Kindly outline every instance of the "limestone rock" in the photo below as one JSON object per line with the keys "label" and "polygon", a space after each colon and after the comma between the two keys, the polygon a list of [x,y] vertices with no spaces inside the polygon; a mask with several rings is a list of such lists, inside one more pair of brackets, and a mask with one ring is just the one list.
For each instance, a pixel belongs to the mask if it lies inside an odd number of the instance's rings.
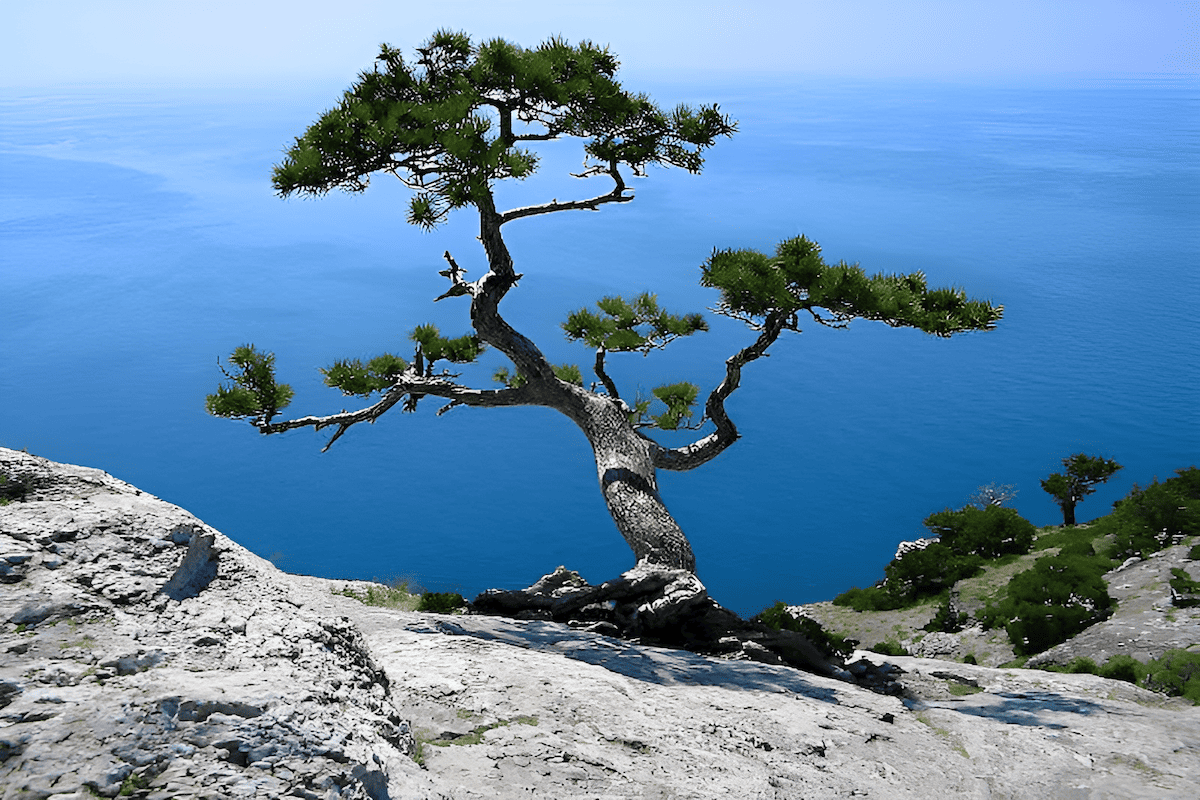
{"label": "limestone rock", "polygon": [[[846,681],[752,659],[729,659],[620,639],[545,619],[420,614],[366,606],[330,591],[347,584],[282,573],[185,512],[101,473],[0,449],[0,469],[43,477],[23,501],[0,508],[0,561],[10,566],[0,596],[0,800],[126,796],[149,798],[385,798],[423,800],[538,800],[852,797],[915,798],[1192,798],[1200,781],[1200,708],[1096,676],[980,667],[930,659],[855,654],[845,667],[857,677],[885,673],[904,695],[883,696]],[[634,571],[607,593],[650,587],[674,609],[712,608],[697,581]],[[563,569],[531,594],[576,603],[587,585]],[[774,652],[767,642],[732,637],[741,650]],[[661,611],[641,603],[637,616],[662,621]]]}

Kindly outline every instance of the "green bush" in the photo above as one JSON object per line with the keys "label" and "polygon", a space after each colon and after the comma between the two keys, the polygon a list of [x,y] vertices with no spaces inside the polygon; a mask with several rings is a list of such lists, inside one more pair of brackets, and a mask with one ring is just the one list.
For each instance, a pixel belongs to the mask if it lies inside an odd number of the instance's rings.
{"label": "green bush", "polygon": [[941,542],[935,542],[922,549],[911,550],[889,563],[885,569],[885,586],[888,592],[901,600],[904,605],[911,605],[921,598],[937,595],[951,588],[957,581],[977,575],[982,569],[983,559],[976,555],[958,555]]}
{"label": "green bush", "polygon": [[901,600],[891,594],[884,588],[879,586],[864,588],[854,587],[836,596],[832,601],[834,605],[850,607],[857,611],[884,611],[898,609],[903,605]]}
{"label": "green bush", "polygon": [[1196,544],[1189,549],[1187,556],[1188,560],[1200,560],[1200,544]]}
{"label": "green bush", "polygon": [[1064,545],[1059,552],[1058,556],[1079,556],[1090,559],[1096,555],[1093,543],[1089,541],[1073,541]]}
{"label": "green bush", "polygon": [[1171,568],[1172,577],[1169,582],[1171,588],[1174,592],[1173,603],[1179,607],[1191,607],[1200,605],[1200,582],[1193,580],[1189,574],[1181,568]]}
{"label": "green bush", "polygon": [[1053,672],[1079,674],[1097,674],[1099,669],[1092,659],[1085,657],[1076,657],[1065,665],[1043,665],[1040,669]]}
{"label": "green bush", "polygon": [[1182,696],[1200,706],[1200,653],[1179,649],[1166,651],[1161,658],[1150,661],[1146,666],[1146,675],[1141,684],[1146,688],[1173,696]]}
{"label": "green bush", "polygon": [[858,642],[828,632],[817,621],[806,616],[797,617],[788,612],[786,604],[778,600],[774,605],[757,614],[753,619],[763,623],[776,630],[789,630],[803,635],[826,656],[848,657],[853,651]]}
{"label": "green bush", "polygon": [[1114,655],[1108,659],[1096,674],[1102,677],[1137,684],[1143,677],[1145,673],[1145,666],[1139,661],[1128,655]]}
{"label": "green bush", "polygon": [[417,611],[440,613],[451,613],[467,605],[466,601],[459,593],[424,592],[421,596]]}
{"label": "green bush", "polygon": [[1104,559],[1062,554],[1038,559],[1033,568],[1014,576],[1007,586],[1005,598],[995,606],[989,603],[979,617],[986,628],[1004,627],[1017,655],[1025,655],[1040,652],[1066,640],[1093,624],[1109,617],[1113,603],[1102,576],[1109,563]]}
{"label": "green bush", "polygon": [[884,655],[895,656],[908,656],[911,654],[905,648],[895,641],[889,640],[884,642],[880,642],[869,648],[870,651]]}
{"label": "green bush", "polygon": [[1114,512],[1110,515],[1109,524],[1114,530],[1114,541],[1111,556],[1119,561],[1134,556],[1146,556],[1171,544],[1179,537],[1200,533],[1200,469],[1193,467],[1177,470],[1175,477],[1161,483],[1156,480],[1144,489],[1135,485],[1128,496],[1114,504]]}
{"label": "green bush", "polygon": [[969,505],[957,511],[948,509],[932,514],[925,519],[924,524],[939,537],[939,541],[959,556],[977,555],[987,559],[994,559],[1007,554],[1023,554],[1029,552],[1035,537],[1036,527],[1019,515],[1014,509],[991,505],[981,508]]}
{"label": "green bush", "polygon": [[939,607],[933,618],[923,627],[924,631],[953,633],[963,630],[968,620],[968,614],[964,612],[959,612],[952,605],[948,596]]}

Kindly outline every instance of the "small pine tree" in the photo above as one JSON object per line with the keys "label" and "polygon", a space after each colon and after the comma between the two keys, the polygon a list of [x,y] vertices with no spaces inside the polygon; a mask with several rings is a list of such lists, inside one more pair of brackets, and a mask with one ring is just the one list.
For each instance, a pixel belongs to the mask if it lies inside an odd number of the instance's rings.
{"label": "small pine tree", "polygon": [[1077,453],[1062,460],[1066,473],[1054,473],[1041,481],[1042,488],[1053,497],[1063,512],[1065,526],[1075,526],[1075,505],[1086,496],[1094,492],[1096,485],[1106,482],[1109,478],[1123,467],[1113,460]]}

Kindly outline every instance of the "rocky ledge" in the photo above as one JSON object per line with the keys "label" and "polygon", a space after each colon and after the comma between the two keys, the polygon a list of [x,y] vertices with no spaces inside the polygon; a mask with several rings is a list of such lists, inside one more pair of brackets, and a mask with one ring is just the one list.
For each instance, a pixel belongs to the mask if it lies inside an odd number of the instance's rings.
{"label": "rocky ledge", "polygon": [[[642,642],[608,636],[634,620],[613,592],[641,579],[635,571],[603,589],[579,585],[564,570],[523,596],[572,595],[609,625],[560,624],[549,607],[527,619],[422,614],[370,607],[332,592],[356,585],[284,574],[187,513],[101,472],[0,449],[0,473],[28,477],[24,499],[0,510],[0,800],[126,796],[153,798],[301,797],[306,798],[781,798],[871,796],[882,798],[1088,798],[1193,797],[1200,780],[1200,708],[1094,676],[979,667],[929,659],[889,658],[901,697],[869,692],[837,670],[823,676],[774,662],[746,642],[771,642],[763,631],[750,630],[724,644],[726,658],[647,644],[669,641],[654,614],[642,612]],[[710,616],[713,604],[680,575],[673,595]],[[881,672],[857,654],[844,668],[851,675]]]}

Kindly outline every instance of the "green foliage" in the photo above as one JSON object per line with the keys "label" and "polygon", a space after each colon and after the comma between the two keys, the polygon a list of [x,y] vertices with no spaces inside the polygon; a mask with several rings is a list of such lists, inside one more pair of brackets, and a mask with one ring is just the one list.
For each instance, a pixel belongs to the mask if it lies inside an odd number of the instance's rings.
{"label": "green foliage", "polygon": [[344,395],[352,395],[366,397],[377,391],[381,391],[390,387],[409,365],[402,359],[389,353],[385,353],[368,361],[365,365],[359,359],[348,359],[336,361],[330,368],[321,369],[326,385],[340,389]]}
{"label": "green foliage", "polygon": [[788,630],[801,634],[827,657],[834,656],[845,658],[852,653],[857,642],[829,633],[815,620],[806,616],[795,616],[788,612],[786,604],[778,600],[775,604],[756,615],[753,619],[763,623],[776,630]]}
{"label": "green foliage", "polygon": [[122,797],[131,796],[136,792],[146,789],[150,784],[150,778],[144,775],[140,775],[136,773],[131,773],[122,783],[118,795]]}
{"label": "green foliage", "polygon": [[231,382],[219,386],[216,393],[206,396],[206,410],[210,415],[232,418],[251,418],[257,423],[268,423],[276,414],[290,403],[294,393],[289,384],[276,384],[274,372],[274,353],[257,351],[253,343],[235,348],[229,359],[229,364],[237,370],[232,374],[223,367],[222,371]]}
{"label": "green foliage", "polygon": [[615,79],[617,60],[609,51],[585,41],[573,47],[557,37],[532,50],[496,38],[475,46],[466,34],[439,30],[417,53],[416,63],[408,64],[398,50],[383,44],[373,70],[362,73],[337,106],[326,112],[299,138],[272,175],[275,188],[283,197],[296,192],[318,196],[334,189],[364,191],[373,172],[392,172],[417,193],[410,203],[408,221],[427,229],[443,222],[450,210],[483,201],[491,182],[508,178],[523,179],[537,170],[538,157],[521,143],[568,136],[584,139],[585,175],[607,172],[616,164],[626,164],[638,175],[651,163],[700,171],[703,151],[737,127],[714,106],[697,109],[681,106],[668,114],[643,95],[626,92]]}
{"label": "green foliage", "polygon": [[964,612],[958,612],[951,603],[949,595],[939,606],[935,616],[922,629],[929,632],[940,632],[953,633],[963,630],[969,618],[968,614]]}
{"label": "green foliage", "polygon": [[560,380],[564,382],[582,386],[583,382],[582,374],[579,367],[574,364],[562,364],[560,365],[552,365],[552,369],[556,377]]}
{"label": "green foliage", "polygon": [[995,605],[989,603],[979,616],[985,628],[1004,627],[1017,655],[1025,655],[1040,652],[1072,637],[1091,625],[1109,617],[1113,604],[1102,576],[1111,564],[1107,559],[1062,554],[1038,559],[1033,568],[1013,576],[1006,589],[1006,597]]}
{"label": "green foliage", "polygon": [[1042,670],[1046,671],[1070,674],[1098,674],[1099,668],[1092,659],[1085,657],[1076,657],[1065,665],[1048,664],[1038,668]]}
{"label": "green foliage", "polygon": [[1141,662],[1130,656],[1121,654],[1112,656],[1094,673],[1105,678],[1123,681],[1136,684],[1144,678],[1146,672],[1145,667]]}
{"label": "green foliage", "polygon": [[1183,536],[1200,534],[1200,469],[1193,467],[1176,471],[1176,476],[1161,483],[1156,480],[1144,490],[1135,485],[1128,496],[1114,504],[1114,511],[1107,520],[1114,532],[1112,557],[1122,560],[1135,555],[1144,556],[1162,549]]}
{"label": "green foliage", "polygon": [[868,611],[885,611],[901,608],[903,604],[901,600],[880,586],[864,588],[854,587],[836,596],[832,601],[834,605],[850,607],[859,612]]}
{"label": "green foliage", "polygon": [[1054,473],[1041,481],[1042,488],[1053,497],[1063,511],[1064,517],[1064,525],[1075,525],[1074,509],[1078,502],[1095,491],[1095,486],[1106,481],[1123,467],[1112,460],[1080,453],[1061,459],[1066,473]]}
{"label": "green foliage", "polygon": [[969,505],[957,511],[947,509],[928,516],[924,523],[951,551],[960,556],[975,554],[988,559],[994,559],[1006,554],[1022,554],[1028,552],[1035,538],[1036,528],[1012,509],[994,505],[979,507]]}
{"label": "green foliage", "polygon": [[1103,529],[1107,518],[1102,518],[1084,527],[1055,527],[1044,529],[1036,538],[1033,545],[1033,550],[1039,551],[1054,548],[1063,548],[1071,545],[1086,544],[1093,547],[1096,539],[1103,536]]}
{"label": "green foliage", "polygon": [[469,334],[454,338],[443,337],[436,325],[426,324],[417,326],[410,334],[410,339],[418,344],[421,352],[430,367],[438,360],[445,360],[454,363],[469,363],[475,361],[483,351],[485,346],[477,336]]}
{"label": "green foliage", "polygon": [[824,261],[819,244],[803,236],[782,241],[772,257],[753,250],[716,250],[702,268],[702,285],[720,290],[722,312],[737,317],[765,317],[773,313],[792,315],[805,310],[822,324],[842,326],[854,318],[874,319],[895,327],[912,327],[942,337],[969,330],[991,330],[1002,315],[1003,307],[993,307],[988,302],[968,300],[961,289],[928,289],[923,273],[904,275],[877,274],[869,277],[859,266],[841,262],[831,266]]}
{"label": "green foliage", "polygon": [[653,395],[665,404],[667,411],[652,417],[658,428],[665,430],[676,430],[684,419],[691,419],[699,390],[697,385],[687,382],[681,382],[657,387],[652,390]]}
{"label": "green foliage", "polygon": [[1200,560],[1200,543],[1192,546],[1189,550],[1187,554],[1187,559],[1192,560]]}
{"label": "green foliage", "polygon": [[454,593],[424,592],[416,611],[440,613],[451,613],[466,606],[466,601],[460,594]]}
{"label": "green foliage", "polygon": [[409,592],[407,582],[402,581],[389,586],[368,586],[363,592],[347,587],[331,593],[353,598],[366,605],[371,606],[412,610],[418,602],[414,595]]}
{"label": "green foliage", "polygon": [[[557,379],[582,387],[583,383],[582,374],[579,367],[574,364],[550,365]],[[527,382],[524,376],[516,372],[512,372],[506,367],[500,367],[493,373],[493,380],[509,388],[518,388]]]}
{"label": "green foliage", "polygon": [[985,559],[975,554],[959,555],[940,542],[933,542],[925,547],[910,550],[892,561],[885,568],[885,579],[875,586],[864,589],[855,587],[836,596],[832,602],[836,605],[850,607],[857,611],[882,611],[910,607],[926,598],[938,595],[950,589],[960,580],[972,577],[981,571]]}
{"label": "green foliage", "polygon": [[976,555],[959,555],[938,541],[924,548],[911,550],[889,563],[885,569],[885,584],[887,591],[902,600],[904,605],[911,605],[922,598],[936,595],[951,588],[957,581],[977,575],[982,569],[983,559]]}
{"label": "green foliage", "polygon": [[1172,577],[1169,582],[1171,588],[1177,595],[1172,599],[1175,606],[1182,607],[1190,607],[1200,605],[1200,582],[1194,581],[1187,572],[1181,568],[1171,568]]}
{"label": "green foliage", "polygon": [[709,329],[701,314],[674,315],[659,307],[656,295],[643,292],[630,302],[619,296],[606,296],[596,303],[597,311],[585,308],[571,313],[561,326],[570,341],[580,341],[589,346],[615,352],[641,352],[646,355],[650,350],[663,347],[675,339]]}
{"label": "green foliage", "polygon": [[1156,691],[1172,696],[1182,696],[1200,706],[1200,653],[1182,649],[1167,650],[1160,658],[1143,663],[1127,655],[1113,655],[1100,668],[1089,658],[1077,657],[1064,666],[1054,665],[1042,666],[1042,670],[1064,673],[1093,674],[1106,678],[1135,684],[1152,691]]}
{"label": "green foliage", "polygon": [[884,655],[891,656],[907,656],[911,655],[908,650],[893,640],[880,642],[868,648],[870,651]]}
{"label": "green foliage", "polygon": [[1145,688],[1172,696],[1181,696],[1200,706],[1200,653],[1179,649],[1171,649],[1160,657],[1147,663],[1142,684]]}

